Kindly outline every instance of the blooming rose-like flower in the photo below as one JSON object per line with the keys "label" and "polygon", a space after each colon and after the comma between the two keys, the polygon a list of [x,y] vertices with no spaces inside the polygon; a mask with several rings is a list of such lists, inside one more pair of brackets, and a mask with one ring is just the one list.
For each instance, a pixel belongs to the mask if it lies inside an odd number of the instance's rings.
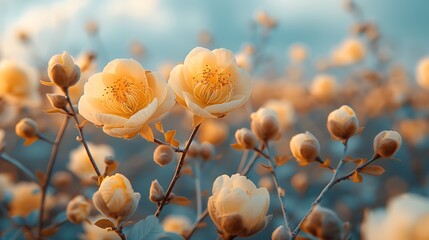
{"label": "blooming rose-like flower", "polygon": [[134,213],[137,208],[139,201],[141,196],[140,193],[135,193],[132,187],[130,181],[123,175],[118,173],[112,176],[107,176],[102,182],[97,192],[94,193],[93,198],[93,202],[96,208],[105,216],[114,219],[119,223],[127,219]]}
{"label": "blooming rose-like flower", "polygon": [[233,53],[226,49],[216,49],[212,51],[200,47],[196,47],[186,57],[184,63],[176,66],[170,74],[169,84],[176,95],[178,102],[196,115],[202,118],[206,118],[223,117],[229,112],[242,106],[249,98],[251,91],[250,78],[249,74],[238,66]]}
{"label": "blooming rose-like flower", "polygon": [[331,112],[328,116],[327,123],[327,127],[332,137],[336,140],[340,141],[345,142],[352,136],[358,132],[359,126],[359,122],[355,113],[353,109],[346,105],[344,105],[339,108]]}
{"label": "blooming rose-like flower", "polygon": [[137,61],[130,59],[115,59],[107,64],[103,72],[92,75],[84,87],[84,94],[81,98],[78,105],[80,114],[88,120],[98,126],[102,126],[105,133],[113,137],[126,138],[131,138],[135,136],[139,133],[149,141],[153,141],[153,135],[152,131],[148,125],[148,122],[157,118],[164,114],[175,105],[174,94],[168,86],[166,82],[159,77],[154,72],[146,71]]}
{"label": "blooming rose-like flower", "polygon": [[[68,169],[72,172],[78,177],[82,180],[89,180],[96,174],[85,149],[82,144],[78,148],[71,151],[69,156],[71,161],[68,164]],[[114,150],[108,145],[103,144],[97,145],[88,142],[88,146],[94,159],[97,166],[102,172],[106,165],[104,161],[106,157],[110,157],[114,156]]]}
{"label": "blooming rose-like flower", "polygon": [[41,98],[39,94],[38,87],[38,79],[39,75],[36,69],[32,67],[25,64],[7,60],[2,60],[0,63],[0,98],[4,99],[8,102],[21,107],[23,106],[30,107],[38,107],[41,103]]}
{"label": "blooming rose-like flower", "polygon": [[298,134],[293,137],[292,138],[290,142],[290,148],[293,155],[297,160],[300,165],[306,165],[310,162],[315,161],[316,159],[319,155],[320,149],[320,145],[318,141],[314,136],[314,135],[307,131],[308,132]]}
{"label": "blooming rose-like flower", "polygon": [[230,237],[247,237],[255,234],[264,228],[266,224],[266,216],[270,203],[270,199],[268,191],[266,188],[256,188],[253,182],[245,177],[238,174],[235,174],[230,177],[226,175],[219,176],[214,182],[212,190],[213,195],[208,199],[208,210],[211,218],[220,232],[222,233],[225,239],[232,239]]}

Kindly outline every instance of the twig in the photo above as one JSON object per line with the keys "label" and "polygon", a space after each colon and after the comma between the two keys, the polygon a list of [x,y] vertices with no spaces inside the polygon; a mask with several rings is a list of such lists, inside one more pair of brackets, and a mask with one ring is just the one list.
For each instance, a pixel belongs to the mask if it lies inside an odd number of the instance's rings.
{"label": "twig", "polygon": [[41,233],[43,228],[43,224],[45,205],[47,190],[55,163],[56,159],[58,153],[59,145],[64,135],[64,133],[68,124],[69,119],[68,116],[65,116],[61,126],[57,134],[57,136],[53,145],[50,158],[48,164],[46,173],[45,178],[41,184],[41,202],[39,214],[38,235],[37,233],[38,239],[41,239]]}
{"label": "twig", "polygon": [[83,132],[83,128],[81,125],[76,112],[73,106],[73,104],[70,97],[68,89],[66,89],[65,92],[67,100],[69,104],[69,106],[73,115],[74,116],[72,116],[75,121],[76,125],[76,127],[78,130],[80,138],[80,141],[83,145],[87,153],[89,159],[93,167],[95,172],[96,172],[97,176],[101,176],[101,173],[97,166],[95,161],[91,153],[86,140],[85,139]]}
{"label": "twig", "polygon": [[322,201],[326,194],[337,182],[337,176],[343,164],[347,149],[347,142],[345,142],[344,145],[344,150],[343,155],[331,179],[316,199],[312,204],[311,207],[304,217],[301,220],[298,225],[293,232],[290,240],[294,240],[300,231],[301,230],[301,226],[317,205]]}
{"label": "twig", "polygon": [[189,148],[201,124],[198,124],[193,130],[190,136],[182,153],[181,157],[178,162],[175,172],[166,192],[166,193],[163,199],[159,205],[154,215],[157,217],[159,216],[163,208],[167,202],[174,187],[176,183],[180,176],[180,173],[182,168]]}
{"label": "twig", "polygon": [[20,170],[29,178],[33,181],[37,183],[38,183],[38,180],[36,176],[27,168],[21,163],[9,155],[3,152],[0,152],[0,158],[8,162],[13,165]]}
{"label": "twig", "polygon": [[243,169],[246,162],[247,158],[249,154],[249,151],[248,150],[244,150],[242,156],[242,157],[239,164],[237,172],[241,172]]}
{"label": "twig", "polygon": [[158,144],[159,145],[167,145],[171,147],[174,151],[179,153],[183,153],[184,150],[179,148],[180,147],[176,147],[172,146],[169,144],[163,141],[156,138],[154,138],[154,143]]}
{"label": "twig", "polygon": [[39,133],[38,132],[37,136],[39,139],[53,145],[55,144],[55,141],[53,141],[49,139],[45,136]]}
{"label": "twig", "polygon": [[259,157],[260,155],[259,153],[255,152],[252,157],[249,161],[245,168],[240,172],[240,175],[244,176],[247,175],[248,172]]}
{"label": "twig", "polygon": [[[269,147],[267,142],[265,142],[266,150],[267,154],[265,155],[268,157],[267,159],[272,168],[272,169],[270,172],[274,181],[274,182],[276,189],[282,212],[283,218],[285,224],[285,228],[289,236],[291,235],[291,231],[288,220],[287,215],[286,208],[285,204],[283,200],[283,197],[280,191],[280,187],[277,176],[275,172],[276,166],[274,162],[270,156]],[[263,152],[261,150],[261,153],[259,152],[257,153],[261,154]]]}
{"label": "twig", "polygon": [[195,174],[195,186],[196,192],[197,212],[197,216],[199,216],[201,214],[202,210],[202,205],[201,186],[200,179],[201,173],[200,175],[201,170],[200,167],[200,163],[198,159],[197,158],[194,162]]}

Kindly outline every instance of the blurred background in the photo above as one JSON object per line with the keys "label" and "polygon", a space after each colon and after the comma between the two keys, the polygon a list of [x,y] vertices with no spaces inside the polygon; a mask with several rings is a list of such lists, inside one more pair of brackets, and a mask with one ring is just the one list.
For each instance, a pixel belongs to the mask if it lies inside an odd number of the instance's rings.
{"label": "blurred background", "polygon": [[[71,94],[77,104],[85,82],[91,75],[102,70],[106,63],[116,58],[135,58],[145,69],[157,71],[167,80],[171,69],[183,60],[190,50],[197,46],[229,49],[235,53],[238,63],[252,74],[254,81],[254,91],[248,105],[224,118],[205,122],[198,136],[199,142],[208,142],[214,146],[215,152],[207,161],[198,157],[189,160],[189,168],[195,168],[193,161],[201,161],[203,201],[205,207],[214,180],[218,175],[235,173],[243,153],[231,148],[236,128],[249,127],[250,114],[260,107],[270,105],[282,113],[282,138],[273,143],[272,156],[290,156],[289,143],[291,137],[297,133],[311,131],[320,141],[323,160],[330,158],[334,167],[343,153],[342,144],[332,141],[326,127],[326,118],[330,112],[346,103],[355,109],[364,131],[351,139],[347,155],[356,158],[369,158],[373,155],[372,142],[375,135],[383,130],[393,129],[401,133],[404,143],[396,156],[400,161],[380,160],[379,164],[387,170],[382,176],[364,176],[363,184],[344,182],[335,187],[322,202],[322,206],[332,209],[343,222],[350,222],[352,239],[363,239],[361,224],[368,209],[385,206],[389,200],[402,193],[409,192],[427,196],[429,192],[428,181],[429,81],[417,81],[416,69],[421,59],[429,56],[428,0],[366,0],[352,1],[328,0],[310,1],[288,0],[267,1],[245,0],[227,1],[108,0],[104,1],[76,0],[53,1],[49,0],[0,0],[0,61],[6,60],[22,64],[32,69],[36,85],[32,91],[38,95],[27,102],[18,103],[0,94],[0,126],[4,131],[5,152],[33,171],[44,170],[50,155],[50,145],[40,140],[27,148],[14,132],[15,123],[22,117],[30,117],[36,120],[41,130],[48,138],[54,139],[62,116],[46,114],[42,111],[50,108],[44,94],[55,90],[38,84],[38,80],[47,80],[46,66],[51,56],[66,51],[73,55],[83,71],[81,80]],[[91,124],[87,124],[84,130],[92,144],[108,144],[112,150],[104,155],[112,155],[120,164],[118,171],[125,174],[132,182],[134,190],[143,194],[138,210],[132,219],[140,219],[154,213],[156,206],[147,198],[151,181],[157,179],[166,189],[175,167],[174,163],[162,168],[153,162],[152,155],[155,146],[139,137],[129,140],[116,139],[108,136]],[[286,190],[285,201],[292,226],[296,226],[330,178],[332,173],[316,164],[300,167],[293,159],[277,169],[281,186]],[[52,216],[62,213],[69,198],[81,191],[90,199],[96,188],[95,184],[85,183],[70,170],[71,151],[79,147],[76,129],[68,127],[55,170],[71,175],[73,184],[62,187],[53,192],[58,201],[51,211]],[[269,212],[275,216],[264,231],[248,239],[269,239],[273,230],[283,222],[271,181],[256,167],[247,174],[255,183],[271,189],[271,206]],[[163,122],[165,129],[177,129],[180,142],[184,143],[191,131],[190,115],[178,105]],[[12,202],[14,185],[26,178],[12,165],[0,161],[0,170],[9,180],[4,185]],[[191,224],[196,218],[195,204],[185,207],[168,205],[164,211],[160,220],[171,214],[186,216]],[[75,239],[87,231],[80,226],[66,223],[52,239]],[[195,201],[194,177],[184,175],[174,191]],[[215,239],[217,235],[211,220],[206,218],[207,226],[196,231],[191,239]],[[2,212],[0,232],[5,232],[11,226]],[[349,164],[345,169],[352,170],[354,164]]]}

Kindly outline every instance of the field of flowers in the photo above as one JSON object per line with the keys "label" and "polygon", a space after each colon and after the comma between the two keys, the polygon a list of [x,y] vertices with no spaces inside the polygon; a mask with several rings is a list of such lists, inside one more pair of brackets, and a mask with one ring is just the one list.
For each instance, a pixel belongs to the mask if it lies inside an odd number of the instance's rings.
{"label": "field of flowers", "polygon": [[[283,26],[287,24],[279,13],[311,16],[316,7],[309,4],[295,14],[291,8],[297,0],[263,4],[252,1],[239,12],[244,1],[211,3],[180,4],[161,0],[108,0],[104,4],[88,0],[42,1],[25,5],[26,0],[8,1],[0,2],[0,89],[0,239],[122,240],[195,239],[350,240],[429,240],[429,167],[427,161],[429,150],[429,54],[427,46],[415,46],[414,51],[401,46],[386,34],[382,26],[366,14],[372,4],[349,0],[327,2],[333,15],[332,26],[346,25],[340,35],[335,31],[311,35],[311,40],[301,42],[300,32]],[[428,21],[415,15],[415,27],[424,26]],[[334,39],[336,43],[325,49],[327,39]],[[309,23],[296,21],[292,26],[304,26]],[[316,30],[318,21],[310,21]],[[406,57],[400,51],[409,51]]]}

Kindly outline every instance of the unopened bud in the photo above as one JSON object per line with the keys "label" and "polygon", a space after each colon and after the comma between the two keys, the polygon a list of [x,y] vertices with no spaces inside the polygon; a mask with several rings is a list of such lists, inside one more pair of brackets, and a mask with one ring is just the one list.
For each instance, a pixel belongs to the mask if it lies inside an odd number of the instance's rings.
{"label": "unopened bud", "polygon": [[345,143],[351,137],[356,134],[359,128],[359,122],[355,113],[353,109],[346,105],[344,105],[339,108],[333,111],[328,115],[327,126],[328,130],[330,133],[333,139],[344,142]]}
{"label": "unopened bud", "polygon": [[388,158],[394,155],[400,147],[402,142],[402,140],[401,136],[398,132],[394,131],[382,131],[374,138],[374,142],[373,144],[375,153],[378,154],[383,157]]}
{"label": "unopened bud", "polygon": [[292,153],[292,154],[297,160],[300,165],[306,165],[310,162],[315,161],[319,155],[320,149],[320,145],[317,139],[311,133],[307,131],[308,132],[298,134],[293,137],[292,138],[290,142],[290,149]]}
{"label": "unopened bud", "polygon": [[200,144],[201,149],[200,154],[203,160],[207,160],[211,159],[214,155],[215,153],[215,149],[213,145],[211,143],[207,142],[204,142]]}
{"label": "unopened bud", "polygon": [[89,202],[81,195],[74,197],[68,204],[67,207],[66,215],[67,213],[67,219],[71,222],[76,224],[80,224],[81,223],[87,219],[91,211],[91,206]]}
{"label": "unopened bud", "polygon": [[80,71],[79,67],[75,64],[73,58],[66,52],[61,53],[63,54],[58,54],[53,56],[50,60],[48,64],[48,74],[50,79],[58,86],[62,88],[67,88],[76,84],[80,77]]}
{"label": "unopened bud", "polygon": [[159,145],[155,150],[153,156],[154,162],[161,166],[164,166],[170,163],[175,157],[175,153],[171,146],[167,145]]}
{"label": "unopened bud", "polygon": [[272,139],[276,139],[280,136],[280,132],[279,121],[277,113],[273,109],[267,108],[260,108],[258,111],[251,114],[251,128],[258,138],[263,141],[267,141]]}
{"label": "unopened bud", "polygon": [[273,232],[271,236],[271,239],[274,240],[288,240],[290,239],[290,235],[289,234],[284,227],[285,226],[278,226]]}
{"label": "unopened bud", "polygon": [[246,128],[241,128],[236,131],[235,136],[237,143],[243,147],[247,149],[254,149],[258,141],[256,136],[253,132]]}
{"label": "unopened bud", "polygon": [[191,157],[194,158],[199,156],[201,151],[201,147],[199,143],[195,141],[192,141],[187,152],[187,157]]}
{"label": "unopened bud", "polygon": [[320,239],[343,239],[343,223],[336,214],[336,213],[329,209],[321,207],[322,206],[317,206],[304,221],[301,228],[304,232],[308,233]]}
{"label": "unopened bud", "polygon": [[27,140],[32,139],[37,139],[38,128],[37,123],[33,120],[29,118],[23,118],[17,123],[15,127],[15,131],[18,136]]}
{"label": "unopened bud", "polygon": [[162,187],[157,180],[153,180],[151,184],[149,196],[150,201],[155,202],[153,203],[157,203],[161,201],[162,201],[165,195],[164,191]]}
{"label": "unopened bud", "polygon": [[67,109],[66,107],[68,104],[67,98],[65,96],[58,94],[46,94],[47,97],[52,106],[57,109],[61,109],[67,111]]}

